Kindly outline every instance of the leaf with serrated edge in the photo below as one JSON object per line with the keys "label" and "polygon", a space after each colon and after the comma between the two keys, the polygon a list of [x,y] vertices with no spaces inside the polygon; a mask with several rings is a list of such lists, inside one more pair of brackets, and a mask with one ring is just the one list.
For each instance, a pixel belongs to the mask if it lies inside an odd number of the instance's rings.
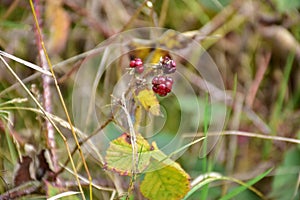
{"label": "leaf with serrated edge", "polygon": [[[119,173],[121,175],[131,175],[132,169],[132,161],[133,163],[132,154],[132,146],[130,143],[130,135],[123,133],[121,136],[111,142],[109,147],[106,152],[106,156],[105,158],[106,162],[106,166],[105,167],[109,170]],[[138,172],[141,172],[149,165],[150,161],[151,154],[149,153],[151,152],[149,143],[139,134],[137,134],[138,159]]]}
{"label": "leaf with serrated edge", "polygon": [[162,152],[158,148],[155,142],[153,142],[152,145],[153,150],[151,155],[153,159],[153,162],[151,162],[151,166],[148,168],[150,172],[147,172],[144,179],[141,184],[140,189],[142,194],[147,198],[151,200],[162,199],[175,200],[180,199],[185,196],[190,189],[190,178],[188,174],[183,170],[179,164],[173,161],[169,158]]}
{"label": "leaf with serrated edge", "polygon": [[161,115],[159,101],[158,101],[156,96],[153,91],[148,89],[145,89],[140,91],[139,92],[137,96],[138,97],[136,97],[146,111],[148,111],[152,114],[156,116],[157,116]]}
{"label": "leaf with serrated edge", "polygon": [[[176,167],[172,165],[169,165],[154,171],[146,173],[145,177],[140,186],[141,193],[147,198],[151,200],[163,199],[174,200],[178,200],[184,197],[190,189],[190,179],[188,174],[183,170]],[[155,163],[158,164],[160,163]]]}

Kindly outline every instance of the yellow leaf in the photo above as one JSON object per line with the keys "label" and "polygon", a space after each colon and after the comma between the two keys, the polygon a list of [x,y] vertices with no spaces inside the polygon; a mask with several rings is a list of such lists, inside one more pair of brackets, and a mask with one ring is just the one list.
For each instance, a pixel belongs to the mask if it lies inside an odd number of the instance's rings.
{"label": "yellow leaf", "polygon": [[49,53],[53,53],[55,52],[57,54],[61,52],[65,47],[68,37],[68,35],[70,27],[70,18],[68,14],[64,9],[61,0],[50,0],[52,1],[47,1],[46,8],[46,18],[50,31],[50,33],[47,48],[48,46],[49,52]]}
{"label": "yellow leaf", "polygon": [[156,96],[153,91],[148,89],[143,89],[145,90],[142,90],[138,93],[137,98],[138,100],[146,111],[148,111],[152,114],[156,116],[157,116],[161,115],[159,102],[158,101],[156,97]]}
{"label": "yellow leaf", "polygon": [[131,48],[130,56],[132,57],[136,57],[140,58],[145,61],[146,59],[148,63],[155,63],[159,62],[161,56],[162,57],[169,55],[169,52],[164,49],[159,48],[154,48],[155,44],[154,43],[150,43],[146,44],[140,43],[136,41],[132,41],[129,45],[130,50]]}

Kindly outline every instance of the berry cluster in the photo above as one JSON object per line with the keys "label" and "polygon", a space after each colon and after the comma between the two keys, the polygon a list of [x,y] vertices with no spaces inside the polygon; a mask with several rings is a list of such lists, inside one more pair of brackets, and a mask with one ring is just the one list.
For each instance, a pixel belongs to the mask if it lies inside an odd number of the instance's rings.
{"label": "berry cluster", "polygon": [[139,58],[135,58],[135,59],[130,61],[130,64],[129,64],[131,68],[134,68],[136,73],[140,74],[143,73],[144,69],[143,63],[141,59]]}
{"label": "berry cluster", "polygon": [[169,74],[174,73],[176,70],[176,64],[174,60],[173,60],[168,56],[163,56],[165,57],[161,57],[160,62],[160,66],[161,66],[164,73]]}
{"label": "berry cluster", "polygon": [[[155,65],[155,73],[158,73],[159,75],[153,77],[152,82],[152,90],[157,94],[160,96],[165,96],[172,91],[173,80],[170,76],[166,76],[166,74],[170,74],[175,72],[176,70],[176,64],[174,60],[168,55],[167,56],[161,57],[159,63]],[[132,60],[131,60],[129,64],[130,68],[133,68],[135,71],[135,73],[142,74],[144,71],[144,66],[143,62],[140,58],[136,58]]]}
{"label": "berry cluster", "polygon": [[160,96],[166,96],[170,91],[171,93],[173,83],[173,79],[171,77],[163,75],[158,75],[160,76],[155,76],[152,80],[152,90]]}

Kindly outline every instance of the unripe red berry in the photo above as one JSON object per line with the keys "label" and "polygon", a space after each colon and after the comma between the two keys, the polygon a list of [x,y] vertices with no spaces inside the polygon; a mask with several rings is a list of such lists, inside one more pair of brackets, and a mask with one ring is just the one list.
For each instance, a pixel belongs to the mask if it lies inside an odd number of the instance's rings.
{"label": "unripe red berry", "polygon": [[144,69],[143,65],[139,66],[138,65],[135,69],[135,72],[139,74],[143,73]]}
{"label": "unripe red berry", "polygon": [[143,66],[143,63],[141,59],[139,58],[135,58],[135,59],[130,61],[130,64],[129,64],[131,68],[139,67]]}
{"label": "unripe red berry", "polygon": [[136,61],[135,60],[131,60],[130,63],[130,67],[132,68],[136,67]]}
{"label": "unripe red berry", "polygon": [[135,61],[136,68],[137,67],[144,65],[143,64],[142,60],[140,58],[136,58]]}
{"label": "unripe red berry", "polygon": [[152,90],[160,96],[165,96],[169,93],[170,93],[172,89],[173,79],[170,77],[163,75],[159,75],[161,76],[157,76],[153,77],[152,82]]}

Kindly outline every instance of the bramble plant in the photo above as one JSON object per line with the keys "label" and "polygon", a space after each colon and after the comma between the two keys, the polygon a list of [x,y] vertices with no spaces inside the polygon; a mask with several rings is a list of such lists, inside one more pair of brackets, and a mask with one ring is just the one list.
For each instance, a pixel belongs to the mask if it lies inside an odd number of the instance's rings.
{"label": "bramble plant", "polygon": [[[136,58],[130,61],[129,66],[134,69],[132,83],[128,83],[131,87],[126,94],[124,90],[124,98],[128,96],[128,92],[134,91],[136,98],[130,99],[121,99],[116,102],[121,102],[120,105],[124,110],[128,120],[129,128],[129,132],[123,134],[119,137],[111,142],[106,152],[104,168],[112,171],[124,176],[131,176],[131,183],[128,192],[128,196],[131,196],[137,176],[145,175],[140,187],[141,193],[148,199],[179,199],[183,198],[190,188],[190,176],[181,168],[179,164],[173,161],[159,149],[154,141],[150,145],[139,132],[140,113],[139,106],[140,104],[146,112],[149,112],[156,116],[160,115],[159,107],[159,103],[153,92],[161,96],[166,96],[172,89],[173,79],[165,74],[175,73],[176,68],[175,61],[172,60],[170,56],[165,56],[160,59],[159,63],[155,63],[145,64],[140,58]],[[148,83],[145,84],[146,87],[141,86],[140,82],[145,83],[147,79],[152,79],[152,91],[147,88]],[[135,103],[131,110],[127,110],[126,102],[132,102],[133,100]],[[134,113],[135,125],[130,125],[132,120],[128,113]],[[141,76],[135,76],[135,73],[141,74],[144,70],[147,65],[146,73]],[[139,84],[139,88],[134,87]],[[124,126],[122,129],[126,129]],[[161,185],[161,187],[156,186]]]}
{"label": "bramble plant", "polygon": [[0,200],[22,199],[107,200],[172,200],[215,199],[228,200],[232,199],[293,200],[300,199],[300,128],[299,124],[300,92],[299,76],[300,44],[300,1],[276,0],[262,1],[258,0],[240,1],[217,0],[181,1],[144,1],[50,0],[9,1],[5,0],[0,5]]}

